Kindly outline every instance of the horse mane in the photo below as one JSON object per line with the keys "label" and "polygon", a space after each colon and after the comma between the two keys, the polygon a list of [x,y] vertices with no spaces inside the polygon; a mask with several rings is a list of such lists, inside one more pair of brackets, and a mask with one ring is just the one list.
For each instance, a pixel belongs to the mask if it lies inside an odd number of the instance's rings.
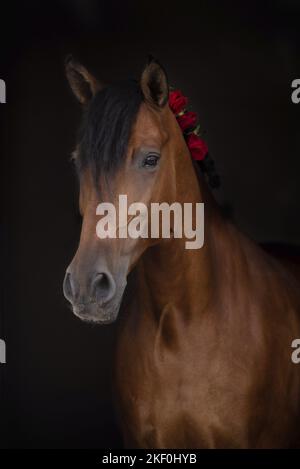
{"label": "horse mane", "polygon": [[114,84],[110,85],[100,91],[96,94],[83,114],[81,125],[79,131],[79,139],[78,154],[76,160],[77,169],[80,172],[87,167],[91,168],[95,182],[97,182],[101,172],[109,173],[119,165],[125,156],[131,130],[143,99],[141,90],[137,81],[133,80],[127,80]]}

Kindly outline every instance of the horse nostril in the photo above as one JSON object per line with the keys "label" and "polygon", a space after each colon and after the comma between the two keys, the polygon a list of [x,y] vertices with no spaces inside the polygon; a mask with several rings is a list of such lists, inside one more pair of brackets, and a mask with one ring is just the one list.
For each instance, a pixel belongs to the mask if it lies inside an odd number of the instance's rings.
{"label": "horse nostril", "polygon": [[74,298],[74,289],[72,284],[71,275],[69,272],[67,272],[64,279],[63,285],[63,289],[64,295],[67,300],[71,302]]}
{"label": "horse nostril", "polygon": [[95,298],[97,302],[104,303],[110,301],[114,295],[116,290],[116,286],[113,277],[108,273],[100,273],[96,275],[96,276],[93,282],[92,291]]}

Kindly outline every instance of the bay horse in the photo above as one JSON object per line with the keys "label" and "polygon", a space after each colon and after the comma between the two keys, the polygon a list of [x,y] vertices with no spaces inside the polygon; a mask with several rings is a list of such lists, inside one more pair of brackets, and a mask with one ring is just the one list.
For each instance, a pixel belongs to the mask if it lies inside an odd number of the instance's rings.
{"label": "bay horse", "polygon": [[[269,448],[292,447],[299,445],[300,403],[300,369],[291,360],[291,342],[300,335],[300,298],[299,279],[287,268],[236,229],[221,213],[202,174],[196,170],[180,128],[168,105],[169,86],[164,68],[152,58],[146,66],[139,81],[129,80],[104,87],[84,66],[69,58],[66,63],[66,72],[71,88],[83,107],[83,119],[74,156],[80,183],[80,210],[83,220],[79,246],[64,278],[64,293],[75,313],[82,320],[102,324],[115,321],[120,310],[115,365],[116,404],[126,447],[157,448]],[[205,203],[205,244],[198,250],[185,250],[185,238],[153,239],[98,239],[95,228],[98,220],[96,208],[100,200],[114,202],[120,194],[127,194],[129,201],[140,201],[148,206],[154,202]]]}

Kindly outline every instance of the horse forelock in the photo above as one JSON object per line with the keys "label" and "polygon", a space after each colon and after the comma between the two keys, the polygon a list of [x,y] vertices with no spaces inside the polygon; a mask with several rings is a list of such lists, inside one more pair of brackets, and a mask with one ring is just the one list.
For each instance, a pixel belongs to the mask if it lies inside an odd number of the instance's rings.
{"label": "horse forelock", "polygon": [[96,184],[101,174],[105,174],[111,172],[121,164],[125,157],[132,127],[136,119],[141,104],[143,100],[141,90],[138,83],[133,80],[129,80],[115,84],[110,85],[96,94],[85,111],[83,115],[82,121],[79,132],[78,147],[76,159],[76,163],[79,173],[88,167],[91,171]]}

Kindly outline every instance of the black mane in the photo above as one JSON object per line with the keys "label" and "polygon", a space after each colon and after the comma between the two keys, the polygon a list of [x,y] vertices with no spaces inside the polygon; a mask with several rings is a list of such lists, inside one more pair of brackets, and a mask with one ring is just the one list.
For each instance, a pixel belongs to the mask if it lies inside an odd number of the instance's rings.
{"label": "black mane", "polygon": [[119,166],[126,153],[128,143],[131,129],[142,101],[142,95],[141,90],[137,82],[133,80],[129,80],[117,84],[111,85],[96,94],[84,114],[79,134],[79,151],[77,157],[77,167],[80,172],[87,167],[91,169],[96,183],[101,172],[107,173]]}

